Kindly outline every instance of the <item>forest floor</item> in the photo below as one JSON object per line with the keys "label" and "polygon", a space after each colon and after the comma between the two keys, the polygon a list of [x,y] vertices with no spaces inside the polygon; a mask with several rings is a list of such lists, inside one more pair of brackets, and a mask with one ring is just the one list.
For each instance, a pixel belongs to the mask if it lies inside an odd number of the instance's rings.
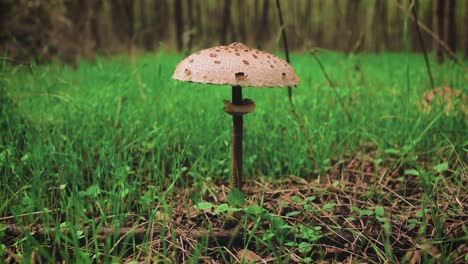
{"label": "forest floor", "polygon": [[468,202],[466,85],[468,74],[453,63],[438,65],[430,61],[438,88],[431,90],[422,56],[414,54],[372,54],[350,55],[324,53],[319,56],[335,88],[331,86],[310,54],[294,54],[291,61],[302,83],[294,90],[295,110],[290,108],[285,90],[245,88],[245,95],[256,100],[257,109],[245,118],[244,159],[246,180],[243,192],[229,187],[230,117],[222,111],[222,102],[229,94],[229,88],[178,82],[170,79],[175,66],[183,55],[161,53],[139,57],[135,68],[125,56],[82,63],[75,69],[56,65],[30,66],[1,65],[0,104],[0,254],[6,263],[32,262],[105,263],[113,262],[130,263],[146,262],[179,263],[325,263],[332,262],[355,263],[466,263],[468,259]]}

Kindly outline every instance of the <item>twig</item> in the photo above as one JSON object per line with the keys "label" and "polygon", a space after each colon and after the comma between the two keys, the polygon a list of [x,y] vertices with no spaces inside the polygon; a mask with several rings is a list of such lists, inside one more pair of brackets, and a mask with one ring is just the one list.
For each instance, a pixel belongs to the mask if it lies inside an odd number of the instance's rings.
{"label": "twig", "polygon": [[117,104],[117,108],[115,118],[114,124],[114,128],[118,128],[119,122],[120,112],[121,114],[122,100],[123,100],[122,96],[119,96]]}
{"label": "twig", "polygon": [[417,16],[417,1],[416,1],[411,11],[412,11],[412,15],[413,15],[415,19],[413,19],[419,42],[420,42],[421,48],[423,51],[424,58],[429,77],[431,88],[434,89],[435,87],[433,77],[430,66],[427,54],[427,52],[417,21],[419,21],[419,20]]}
{"label": "twig", "polygon": [[43,214],[53,212],[58,210],[56,209],[49,209],[49,210],[33,212],[31,213],[27,213],[16,215],[10,216],[0,217],[0,221],[10,220],[19,217],[30,216]]}
{"label": "twig", "polygon": [[[220,229],[207,230],[203,229],[194,229],[188,230],[184,228],[174,230],[175,234],[178,236],[188,237],[198,241],[205,239],[209,239],[211,241],[215,241],[219,244],[226,244],[235,242],[243,236],[242,227],[237,226],[233,229],[228,230]],[[136,241],[144,241],[147,237],[159,237],[161,232],[161,228],[155,228],[151,227],[151,234],[148,234],[148,227],[139,227],[143,225],[139,225],[138,227],[117,227],[113,228],[105,227],[99,229],[96,233],[96,239],[103,241],[110,236],[116,235],[119,237],[118,241],[121,241],[124,236],[132,235]],[[24,227],[13,224],[5,224],[5,234],[11,236],[21,236],[29,232],[39,237],[51,236],[53,237],[58,232],[64,235],[70,233],[70,229],[57,229],[53,227]],[[92,233],[91,227],[86,227],[83,229],[88,231],[88,233]]]}
{"label": "twig", "polygon": [[14,59],[6,57],[0,56],[0,60],[3,61],[15,64],[25,65],[30,66],[30,64],[26,62],[21,61]]}
{"label": "twig", "polygon": [[130,49],[130,57],[131,63],[135,77],[136,81],[137,81],[139,93],[142,100],[146,100],[146,95],[144,94],[142,82],[136,65],[136,61],[135,48],[134,41],[132,38],[132,41]]}
{"label": "twig", "polygon": [[[297,112],[293,100],[292,87],[288,86],[288,97],[292,110],[293,115],[295,116],[298,122],[300,128],[303,135],[306,140],[308,148],[309,156],[312,165],[315,169],[317,167],[315,161],[314,156],[313,147],[304,124],[301,118]],[[279,0],[276,0],[276,5],[278,13],[278,16],[280,24],[281,32],[285,54],[286,60],[290,65],[289,49],[286,32],[283,19],[280,5]]]}
{"label": "twig", "polygon": [[[410,17],[413,21],[417,22],[417,24],[422,30],[428,34],[440,45],[441,45],[450,56],[453,59],[463,68],[463,70],[467,71],[467,69],[464,65],[464,63],[461,59],[456,56],[455,52],[450,49],[446,43],[442,40],[431,30],[423,23],[411,14]],[[397,1],[399,0],[395,0],[396,4],[397,7],[404,12],[406,12],[405,8]]]}
{"label": "twig", "polygon": [[[280,5],[279,0],[276,0],[276,5],[278,13],[278,16],[280,24],[281,32],[283,43],[284,48],[285,52],[286,61],[290,64],[289,50],[287,38],[287,36],[283,19]],[[288,88],[288,97],[291,104],[293,104],[292,89],[289,85]]]}
{"label": "twig", "polygon": [[294,106],[294,104],[292,104],[292,109],[291,111],[296,118],[298,122],[300,129],[306,141],[308,148],[309,156],[311,163],[314,168],[317,168],[314,156],[313,147],[311,141],[309,137],[303,121],[302,120],[302,119],[297,112]]}
{"label": "twig", "polygon": [[323,65],[315,53],[316,52],[313,48],[313,50],[311,50],[311,54],[317,62],[319,65],[325,77],[335,93],[336,97],[347,117],[350,122],[352,122],[352,119],[340,96],[338,92],[337,91],[336,87],[328,75]]}

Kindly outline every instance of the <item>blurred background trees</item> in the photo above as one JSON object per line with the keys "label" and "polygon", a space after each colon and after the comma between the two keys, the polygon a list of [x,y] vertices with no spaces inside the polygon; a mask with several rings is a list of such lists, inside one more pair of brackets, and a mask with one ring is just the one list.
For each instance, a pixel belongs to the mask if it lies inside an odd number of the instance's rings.
{"label": "blurred background trees", "polygon": [[[0,5],[0,56],[27,62],[31,58],[41,61],[60,61],[73,64],[80,56],[91,60],[96,53],[105,55],[128,51],[132,48],[144,51],[160,50],[187,51],[235,41],[243,42],[251,46],[270,50],[280,46],[280,30],[274,0],[125,0],[1,0]],[[317,47],[348,52],[363,52],[400,51],[404,49],[404,26],[405,12],[410,6],[410,0],[281,0],[291,50],[301,51]],[[447,55],[447,49],[462,52],[466,58],[468,51],[468,0],[415,0],[417,18],[433,35],[422,30],[422,38],[427,47],[431,48],[439,62]],[[410,50],[418,52],[422,49],[416,33],[414,20],[409,20]]]}

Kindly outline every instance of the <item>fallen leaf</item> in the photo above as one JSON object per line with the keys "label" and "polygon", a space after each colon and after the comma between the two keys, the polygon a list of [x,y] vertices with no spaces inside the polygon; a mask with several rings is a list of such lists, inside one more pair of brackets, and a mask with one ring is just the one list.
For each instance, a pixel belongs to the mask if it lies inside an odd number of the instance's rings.
{"label": "fallen leaf", "polygon": [[254,262],[259,262],[263,259],[261,257],[252,251],[248,249],[242,249],[237,251],[237,256],[239,260],[240,258],[241,263],[243,262],[250,263]]}
{"label": "fallen leaf", "polygon": [[155,219],[159,221],[169,222],[171,220],[170,216],[165,213],[160,211],[156,211],[155,215]]}
{"label": "fallen leaf", "polygon": [[434,245],[428,243],[426,244],[417,244],[417,247],[422,250],[426,252],[433,257],[438,259],[440,256],[440,252],[438,248]]}

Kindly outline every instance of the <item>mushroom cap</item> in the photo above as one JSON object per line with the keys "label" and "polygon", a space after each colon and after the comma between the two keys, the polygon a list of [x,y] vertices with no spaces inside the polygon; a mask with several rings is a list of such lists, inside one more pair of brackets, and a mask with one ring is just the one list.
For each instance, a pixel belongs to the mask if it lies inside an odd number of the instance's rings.
{"label": "mushroom cap", "polygon": [[236,86],[269,87],[295,86],[300,82],[291,66],[285,61],[274,55],[255,49],[250,48],[241,43],[235,42],[227,46],[219,46],[202,50],[195,53],[187,57],[178,64],[172,77],[177,80],[211,84],[222,84]]}

